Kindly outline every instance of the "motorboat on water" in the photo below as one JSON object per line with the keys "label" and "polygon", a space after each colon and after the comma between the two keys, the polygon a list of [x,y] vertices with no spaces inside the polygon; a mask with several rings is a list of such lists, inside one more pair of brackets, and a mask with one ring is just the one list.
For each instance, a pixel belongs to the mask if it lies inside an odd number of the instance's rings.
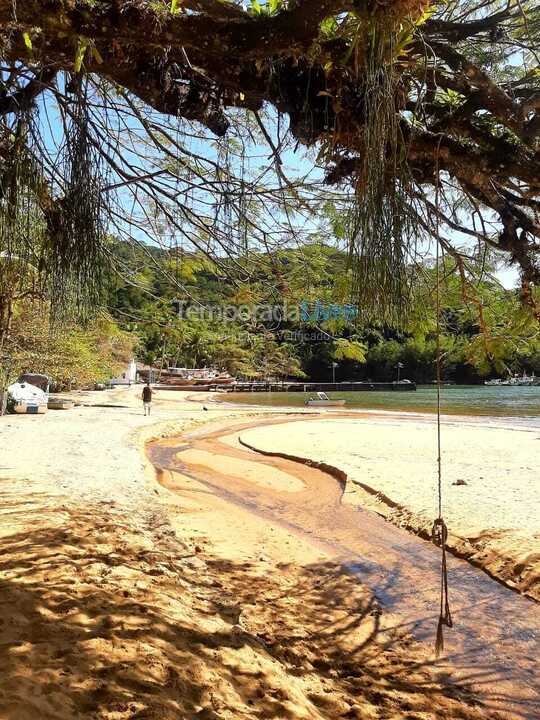
{"label": "motorboat on water", "polygon": [[315,397],[311,397],[305,401],[305,406],[316,407],[341,407],[345,405],[346,401],[345,399],[333,399],[329,398],[327,394],[323,392],[317,392]]}
{"label": "motorboat on water", "polygon": [[533,371],[532,376],[527,376],[524,372],[522,377],[518,379],[517,386],[532,386],[540,384],[540,378],[536,378]]}

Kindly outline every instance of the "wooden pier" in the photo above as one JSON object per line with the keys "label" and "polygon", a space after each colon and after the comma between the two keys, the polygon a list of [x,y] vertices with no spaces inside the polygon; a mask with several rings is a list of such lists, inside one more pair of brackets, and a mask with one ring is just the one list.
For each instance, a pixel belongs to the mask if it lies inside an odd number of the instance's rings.
{"label": "wooden pier", "polygon": [[353,382],[331,383],[319,383],[309,382],[305,383],[291,382],[267,382],[256,381],[252,382],[238,382],[226,385],[212,386],[212,389],[225,390],[232,392],[312,392],[346,392],[377,391],[416,391],[416,384],[392,382],[385,383],[377,382]]}

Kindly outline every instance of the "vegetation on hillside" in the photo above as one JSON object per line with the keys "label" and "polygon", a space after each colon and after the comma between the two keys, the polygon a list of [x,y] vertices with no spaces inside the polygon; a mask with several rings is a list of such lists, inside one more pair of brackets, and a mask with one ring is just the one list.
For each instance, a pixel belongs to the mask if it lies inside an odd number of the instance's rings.
{"label": "vegetation on hillside", "polygon": [[53,381],[53,387],[64,389],[82,387],[105,381],[118,374],[132,357],[136,338],[119,327],[110,316],[100,314],[88,323],[68,322],[50,326],[48,306],[35,301],[17,304],[8,338],[4,350],[2,369],[4,377],[0,379],[7,383],[15,381],[21,372],[35,372],[48,375]]}
{"label": "vegetation on hillside", "polygon": [[[214,366],[248,378],[295,378],[332,379],[332,363],[337,363],[336,380],[395,380],[397,363],[404,363],[404,376],[424,383],[434,380],[436,347],[435,269],[427,263],[415,281],[415,298],[407,326],[401,332],[381,324],[366,325],[356,317],[339,317],[341,308],[347,307],[351,279],[346,254],[318,241],[304,247],[261,258],[259,275],[254,281],[228,285],[222,268],[198,254],[171,255],[160,250],[152,250],[175,277],[169,285],[160,273],[147,264],[144,252],[119,244],[116,251],[122,258],[124,276],[116,275],[110,284],[109,309],[119,324],[139,338],[138,355],[141,360],[159,367],[176,366]],[[462,278],[448,259],[441,274],[442,341],[444,377],[448,380],[475,382],[486,376],[524,369],[540,372],[540,343],[536,319],[520,304],[518,291],[505,290],[484,268],[484,279],[478,282],[473,276]]]}

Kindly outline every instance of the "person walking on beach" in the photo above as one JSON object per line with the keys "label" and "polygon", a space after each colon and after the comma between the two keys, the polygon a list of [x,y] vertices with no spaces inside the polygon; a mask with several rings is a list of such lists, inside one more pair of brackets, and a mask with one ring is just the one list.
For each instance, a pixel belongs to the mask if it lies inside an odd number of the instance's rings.
{"label": "person walking on beach", "polygon": [[142,394],[144,413],[145,416],[150,416],[153,392],[150,386],[149,380],[143,389]]}

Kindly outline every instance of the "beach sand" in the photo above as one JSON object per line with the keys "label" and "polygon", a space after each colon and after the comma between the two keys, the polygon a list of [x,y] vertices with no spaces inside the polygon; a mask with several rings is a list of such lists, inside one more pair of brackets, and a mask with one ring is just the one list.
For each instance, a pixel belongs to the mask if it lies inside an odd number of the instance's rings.
{"label": "beach sand", "polygon": [[[480,419],[446,418],[442,430],[442,474],[443,512],[450,534],[450,543],[455,550],[509,585],[540,600],[540,478],[538,472],[540,457],[540,430],[534,429],[490,426]],[[398,525],[429,536],[433,520],[438,514],[437,443],[435,420],[429,417],[418,419],[375,414],[367,418],[339,418],[329,415],[323,419],[310,419],[290,427],[277,426],[252,429],[241,437],[261,450],[282,452],[329,464],[345,471],[349,482],[343,501],[372,509]]]}
{"label": "beach sand", "polygon": [[[446,666],[439,670],[428,649],[400,630],[382,632],[386,624],[397,626],[391,617],[381,619],[370,592],[313,544],[272,523],[232,505],[189,477],[156,475],[141,451],[146,440],[175,435],[204,422],[259,415],[227,408],[202,411],[202,405],[188,402],[184,393],[158,392],[151,418],[143,418],[138,387],[80,396],[88,406],[38,417],[10,416],[0,419],[0,573],[0,716],[1,720],[144,719],[148,720],[274,718],[349,718],[401,720],[508,718],[513,716],[481,707],[466,678],[454,679]],[[287,479],[275,476],[282,490]],[[261,482],[272,484],[270,473]]]}

